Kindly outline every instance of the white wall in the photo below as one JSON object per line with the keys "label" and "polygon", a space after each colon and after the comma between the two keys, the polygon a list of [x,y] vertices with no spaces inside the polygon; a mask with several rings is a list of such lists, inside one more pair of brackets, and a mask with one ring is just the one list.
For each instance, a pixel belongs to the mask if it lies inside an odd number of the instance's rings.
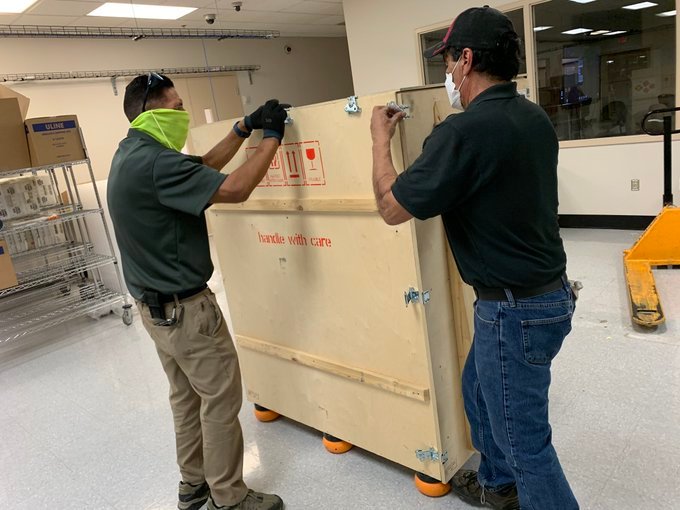
{"label": "white wall", "polygon": [[[489,0],[485,2],[466,0],[431,0],[416,3],[405,0],[343,0],[355,92],[359,95],[363,95],[422,84],[419,62],[420,56],[416,30],[439,22],[447,23],[464,10],[484,3],[497,7],[508,5],[508,1]],[[560,214],[656,215],[660,209],[663,184],[663,150],[659,137],[657,142],[612,146],[561,149],[559,170],[560,186]],[[680,203],[680,170],[676,170],[673,182],[676,203]],[[633,177],[641,180],[641,192],[630,192],[630,181]],[[680,149],[680,143],[675,141],[673,149],[676,154]]]}
{"label": "white wall", "polygon": [[[561,149],[558,169],[560,209],[560,214],[613,215],[656,215],[662,207],[663,183],[663,147],[660,142],[603,146],[598,147]],[[675,203],[680,205],[680,142],[673,142],[673,165],[676,170],[673,180]],[[631,179],[640,179],[640,191],[631,191]]]}
{"label": "white wall", "polygon": [[[239,88],[244,101],[244,112],[250,112],[269,97],[278,97],[297,106],[350,96],[353,90],[347,43],[345,38],[280,38],[272,40],[256,40],[206,41],[204,47],[201,41],[175,40],[143,40],[135,42],[128,40],[0,39],[0,74],[44,72],[132,69],[151,69],[223,65],[261,65],[262,69],[254,73],[252,86],[246,73],[239,73]],[[122,112],[122,97],[127,79],[118,79],[119,95],[114,97],[110,79],[15,83],[9,86],[32,99],[28,117],[68,114],[78,115],[94,165],[96,179],[106,178],[111,159],[119,142],[126,134],[128,123]],[[285,44],[294,50],[289,55],[284,52]]]}

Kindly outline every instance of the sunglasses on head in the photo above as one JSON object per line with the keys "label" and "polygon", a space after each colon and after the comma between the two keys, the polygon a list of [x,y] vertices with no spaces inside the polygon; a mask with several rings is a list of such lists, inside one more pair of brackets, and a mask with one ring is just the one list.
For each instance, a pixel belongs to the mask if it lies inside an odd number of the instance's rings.
{"label": "sunglasses on head", "polygon": [[148,79],[143,101],[142,112],[146,111],[146,105],[148,97],[150,91],[159,86],[165,79],[159,74],[155,72],[148,72]]}

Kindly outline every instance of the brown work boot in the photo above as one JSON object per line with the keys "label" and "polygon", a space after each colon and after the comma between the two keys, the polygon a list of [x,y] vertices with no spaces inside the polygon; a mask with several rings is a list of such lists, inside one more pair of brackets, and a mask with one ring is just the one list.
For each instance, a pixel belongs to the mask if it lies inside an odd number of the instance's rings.
{"label": "brown work boot", "polygon": [[491,490],[483,488],[479,483],[476,470],[461,470],[454,475],[450,482],[452,492],[457,495],[460,499],[473,506],[480,507],[486,507],[498,510],[520,510],[520,506],[516,488],[514,485],[496,490]]}
{"label": "brown work boot", "polygon": [[279,496],[272,494],[267,494],[256,492],[249,490],[245,498],[238,504],[231,506],[217,506],[214,502],[211,497],[208,499],[207,510],[283,510],[284,507],[283,502]]}

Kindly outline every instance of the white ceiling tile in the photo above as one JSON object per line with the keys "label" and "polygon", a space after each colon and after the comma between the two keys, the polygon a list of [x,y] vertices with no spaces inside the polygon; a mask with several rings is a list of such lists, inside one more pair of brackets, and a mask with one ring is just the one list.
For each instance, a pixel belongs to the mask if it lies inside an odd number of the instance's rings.
{"label": "white ceiling tile", "polygon": [[[123,19],[122,23],[118,25],[119,27],[134,28],[180,28],[186,23],[180,20],[147,20],[147,19],[135,21],[134,19]],[[207,27],[211,28],[208,24],[203,24]]]}
{"label": "white ceiling tile", "polygon": [[38,15],[76,16],[82,16],[87,14],[97,7],[90,2],[72,1],[43,1],[37,4],[27,12],[27,14]]}
{"label": "white ceiling tile", "polygon": [[[298,0],[242,0],[243,2],[241,13],[244,13],[250,11],[263,11],[276,12],[301,2]],[[217,0],[218,9],[230,10],[235,12],[232,6],[232,0]]]}
{"label": "white ceiling tile", "polygon": [[61,26],[68,25],[75,21],[79,17],[75,16],[43,16],[27,14],[23,14],[12,24],[21,25],[56,25]]}
{"label": "white ceiling tile", "polygon": [[[215,0],[161,0],[161,3],[165,5],[201,8],[210,8],[212,7],[215,11]],[[145,3],[141,0],[137,0],[143,3]]]}
{"label": "white ceiling tile", "polygon": [[[180,19],[194,21],[203,20],[205,15],[214,12],[217,16],[215,26],[219,23],[228,23],[232,25],[239,25],[243,23],[263,22],[290,23],[295,23],[299,24],[312,23],[322,17],[319,15],[300,13],[281,12],[247,11],[236,13],[232,11],[219,10],[216,13],[214,9],[204,8],[188,14]],[[206,24],[206,28],[210,28],[210,25]]]}
{"label": "white ceiling tile", "polygon": [[116,27],[120,25],[124,21],[120,18],[98,17],[91,17],[85,16],[76,19],[70,26],[83,26],[106,27]]}
{"label": "white ceiling tile", "polygon": [[183,17],[181,20],[192,21],[203,21],[206,28],[211,28],[211,26],[204,22],[204,18],[206,14],[213,13],[217,15],[215,25],[222,22],[236,23],[261,22],[266,22],[272,20],[272,14],[270,13],[258,11],[250,11],[238,13],[221,10],[217,11],[213,8],[202,8]]}
{"label": "white ceiling tile", "polygon": [[333,15],[343,14],[342,4],[330,3],[317,1],[305,0],[306,1],[301,1],[290,7],[282,9],[282,11],[287,12]]}

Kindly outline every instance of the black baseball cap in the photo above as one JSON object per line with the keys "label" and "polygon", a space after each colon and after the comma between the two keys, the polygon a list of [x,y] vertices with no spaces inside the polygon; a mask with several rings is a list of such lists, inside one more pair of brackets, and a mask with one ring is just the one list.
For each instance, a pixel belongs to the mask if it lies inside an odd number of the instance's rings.
{"label": "black baseball cap", "polygon": [[423,52],[424,56],[428,59],[441,54],[448,48],[495,49],[504,35],[511,33],[516,35],[511,21],[505,14],[488,6],[466,9],[452,23],[443,40]]}

